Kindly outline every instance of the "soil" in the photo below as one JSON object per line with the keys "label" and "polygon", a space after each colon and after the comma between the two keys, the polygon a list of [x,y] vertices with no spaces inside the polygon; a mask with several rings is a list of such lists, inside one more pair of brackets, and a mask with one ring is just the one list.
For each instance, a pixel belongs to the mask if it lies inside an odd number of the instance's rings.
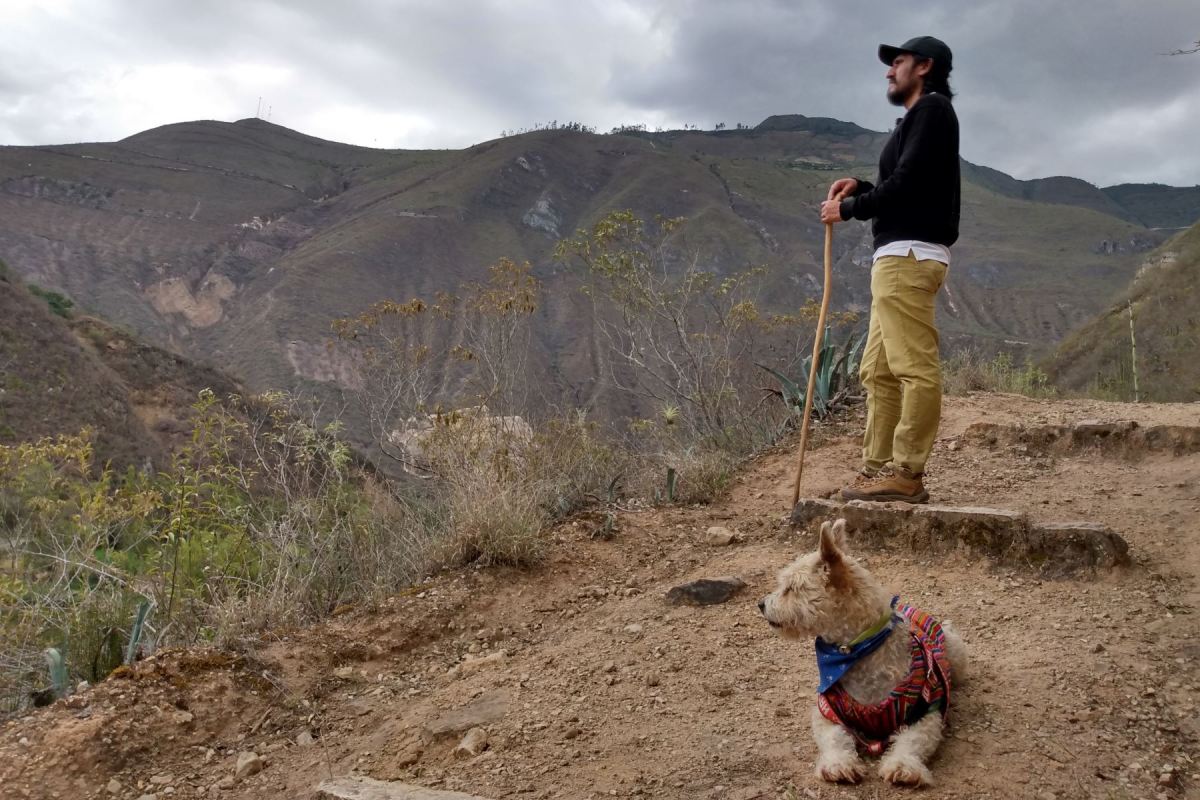
{"label": "soil", "polygon": [[[353,773],[496,798],[869,798],[902,795],[873,773],[858,787],[829,786],[811,775],[815,752],[807,724],[816,680],[810,646],[775,637],[754,607],[780,568],[811,543],[811,531],[794,531],[787,522],[795,442],[745,464],[727,498],[710,506],[620,511],[612,539],[593,538],[583,523],[559,528],[547,563],[533,571],[467,569],[438,575],[373,609],[351,609],[315,628],[279,633],[242,656],[209,651],[162,652],[105,682],[0,728],[0,793],[6,798],[308,798],[323,779]],[[1200,424],[1198,405],[1149,406],[977,395],[948,399],[927,485],[938,503],[1016,509],[1044,522],[1085,520],[1105,523],[1129,540],[1134,566],[1082,579],[1051,581],[965,557],[873,550],[862,553],[874,573],[908,600],[956,623],[972,650],[971,679],[957,688],[946,738],[932,765],[937,785],[920,795],[941,798],[1177,798],[1195,796],[1200,782],[1197,581],[1200,565],[1200,455],[1154,452],[1039,454],[975,445],[962,436],[973,421],[1039,425],[1098,420],[1188,426]],[[851,476],[857,455],[856,418],[823,428],[806,460],[805,496]],[[667,590],[686,581],[732,575],[748,583],[730,602],[711,606],[667,605]],[[489,745],[479,756],[452,753],[470,727],[484,727]],[[265,770],[236,780],[240,752],[261,755]],[[718,524],[739,534],[729,546],[705,545],[707,528]]]}

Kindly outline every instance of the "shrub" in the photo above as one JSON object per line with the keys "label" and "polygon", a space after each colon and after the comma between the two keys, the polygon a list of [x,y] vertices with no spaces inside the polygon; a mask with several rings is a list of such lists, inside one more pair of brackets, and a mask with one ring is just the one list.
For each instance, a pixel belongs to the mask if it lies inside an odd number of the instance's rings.
{"label": "shrub", "polygon": [[1035,397],[1046,397],[1058,394],[1046,373],[1027,359],[1022,366],[1016,366],[1010,353],[1000,353],[990,360],[985,360],[976,350],[969,349],[958,352],[942,362],[943,387],[946,394],[961,395],[973,391],[986,391],[1019,394]]}
{"label": "shrub", "polygon": [[399,498],[351,470],[348,447],[336,437],[337,427],[316,428],[285,396],[271,395],[222,405],[207,391],[198,400],[192,438],[168,469],[156,475],[131,471],[119,476],[93,464],[89,432],[0,449],[0,659],[0,696],[8,709],[19,709],[46,679],[41,652],[52,647],[61,654],[72,681],[102,678],[130,652],[148,651],[163,643],[231,642],[270,625],[292,625],[318,619],[342,604],[371,601],[408,584],[429,566],[430,516],[421,504]]}
{"label": "shrub", "polygon": [[61,317],[66,318],[71,318],[74,303],[71,299],[57,292],[44,289],[34,284],[29,284],[28,289],[34,295],[46,301],[52,312]]}

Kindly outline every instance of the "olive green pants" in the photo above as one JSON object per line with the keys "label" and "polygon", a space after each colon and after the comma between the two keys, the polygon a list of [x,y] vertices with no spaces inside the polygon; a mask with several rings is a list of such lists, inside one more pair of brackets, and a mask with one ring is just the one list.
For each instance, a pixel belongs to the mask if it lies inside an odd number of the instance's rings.
{"label": "olive green pants", "polygon": [[860,367],[860,377],[867,394],[867,418],[863,452],[864,470],[873,473],[889,463],[895,468],[917,474],[923,473],[939,427],[942,398],[942,384],[939,351],[939,336],[935,323],[935,298],[947,274],[947,266],[936,260],[918,260],[910,253],[907,257],[883,256],[873,264],[871,282],[872,299],[868,337]]}

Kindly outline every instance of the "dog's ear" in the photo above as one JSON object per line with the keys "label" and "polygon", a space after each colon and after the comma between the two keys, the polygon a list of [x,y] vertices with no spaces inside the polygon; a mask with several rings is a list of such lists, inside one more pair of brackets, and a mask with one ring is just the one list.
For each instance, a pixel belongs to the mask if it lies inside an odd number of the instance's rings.
{"label": "dog's ear", "polygon": [[844,589],[847,584],[847,571],[843,553],[841,549],[841,542],[845,525],[844,520],[840,520],[834,524],[827,522],[823,523],[820,530],[819,554],[828,571],[828,581],[833,589]]}
{"label": "dog's ear", "polygon": [[[842,563],[843,555],[838,537],[834,532],[839,529],[828,521],[821,524],[819,539],[819,552],[822,560],[831,566],[836,563]],[[839,520],[839,524],[844,530],[844,521]]]}
{"label": "dog's ear", "polygon": [[833,523],[831,530],[831,536],[840,551],[845,554],[847,547],[846,521],[843,517]]}

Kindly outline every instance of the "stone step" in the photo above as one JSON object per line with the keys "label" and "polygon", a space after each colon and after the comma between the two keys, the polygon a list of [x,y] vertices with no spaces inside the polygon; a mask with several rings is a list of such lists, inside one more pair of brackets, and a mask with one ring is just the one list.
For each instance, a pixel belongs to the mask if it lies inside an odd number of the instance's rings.
{"label": "stone step", "polygon": [[317,800],[489,800],[482,797],[458,792],[437,790],[396,782],[381,781],[361,776],[351,776],[323,781],[317,788],[315,796]]}
{"label": "stone step", "polygon": [[[852,501],[847,503],[823,499],[803,499],[793,509],[791,520],[793,527],[806,528],[816,522],[846,518],[851,548],[858,544],[894,551],[898,548],[933,554],[961,553],[971,557],[984,557],[999,565],[1030,570],[1046,577],[1084,577],[1130,564],[1128,543],[1117,533],[1102,525],[1088,522],[1034,523],[1024,513],[1001,509]],[[814,543],[818,526],[812,526]]]}
{"label": "stone step", "polygon": [[1066,454],[1086,451],[1129,457],[1164,452],[1179,456],[1200,452],[1200,427],[1172,425],[1142,426],[1131,420],[1112,422],[1086,420],[1071,424],[1032,426],[980,422],[971,424],[963,435],[964,440],[986,447],[1019,448],[1030,454]]}

